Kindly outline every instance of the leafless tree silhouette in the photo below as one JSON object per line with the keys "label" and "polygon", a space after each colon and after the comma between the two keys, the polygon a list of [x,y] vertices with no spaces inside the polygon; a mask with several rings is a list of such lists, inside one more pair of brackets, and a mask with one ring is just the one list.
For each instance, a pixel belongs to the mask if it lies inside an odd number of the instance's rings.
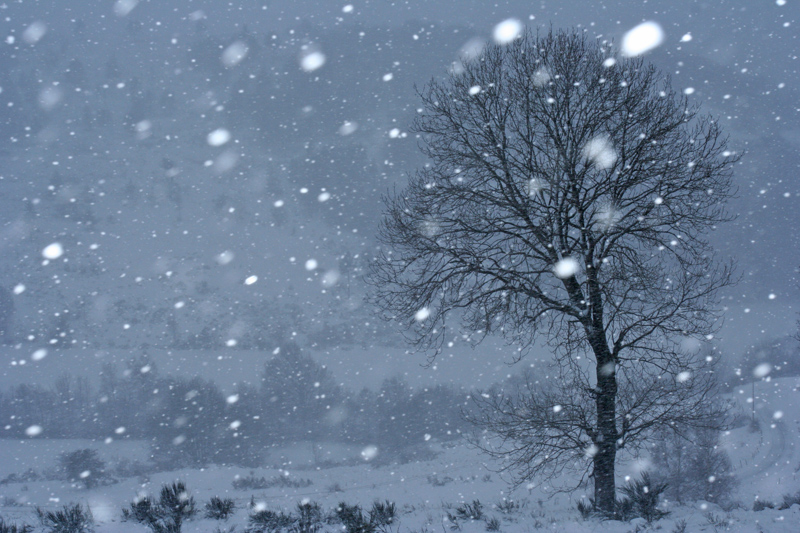
{"label": "leafless tree silhouette", "polygon": [[695,408],[714,392],[709,361],[685,347],[686,340],[711,335],[718,324],[717,291],[732,282],[732,264],[718,260],[706,237],[718,224],[729,219],[724,203],[732,196],[731,174],[739,156],[730,152],[719,125],[671,88],[669,79],[640,58],[613,58],[613,45],[592,40],[582,32],[550,32],[545,35],[525,34],[506,46],[489,44],[477,58],[466,59],[444,80],[433,80],[419,92],[423,106],[414,126],[429,162],[410,177],[407,189],[386,196],[387,212],[378,233],[382,248],[368,275],[374,301],[388,319],[403,321],[409,341],[434,355],[457,334],[466,334],[479,343],[488,334],[500,334],[524,353],[539,338],[554,350],[554,375],[523,398],[481,396],[486,430],[499,439],[486,438],[486,449],[505,456],[518,471],[518,480],[554,476],[566,469],[581,468],[593,478],[596,507],[610,515],[615,507],[615,466],[618,449],[632,445],[660,425],[707,423]]}

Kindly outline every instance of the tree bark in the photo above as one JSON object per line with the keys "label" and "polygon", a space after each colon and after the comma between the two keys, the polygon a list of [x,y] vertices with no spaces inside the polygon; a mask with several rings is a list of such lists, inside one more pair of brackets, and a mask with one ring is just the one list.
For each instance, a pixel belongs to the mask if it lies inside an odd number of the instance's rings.
{"label": "tree bark", "polygon": [[595,401],[597,413],[597,436],[595,440],[597,451],[593,458],[594,500],[596,509],[608,517],[614,516],[616,499],[615,474],[615,464],[618,435],[616,425],[616,407],[617,385],[614,359],[604,339],[598,339],[594,335],[591,344],[596,357],[596,368],[597,384]]}

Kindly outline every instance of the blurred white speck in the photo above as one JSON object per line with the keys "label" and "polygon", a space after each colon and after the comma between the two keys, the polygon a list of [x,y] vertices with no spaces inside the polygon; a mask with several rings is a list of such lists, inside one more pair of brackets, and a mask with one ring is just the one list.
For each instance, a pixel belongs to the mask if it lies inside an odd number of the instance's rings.
{"label": "blurred white speck", "polygon": [[227,150],[218,156],[213,165],[213,169],[216,173],[221,174],[226,172],[234,168],[238,162],[239,156],[237,153],[231,150]]}
{"label": "blurred white speck", "polygon": [[654,199],[654,203],[657,205],[659,205],[663,204],[664,201],[662,197],[657,197]]}
{"label": "blurred white speck", "polygon": [[305,268],[307,271],[311,271],[315,270],[318,266],[318,262],[314,259],[310,259],[305,262]]}
{"label": "blurred white speck", "polygon": [[532,76],[531,81],[535,87],[544,87],[549,83],[551,78],[550,74],[546,68],[541,67],[536,70]]}
{"label": "blurred white speck", "polygon": [[22,294],[26,289],[25,285],[23,284],[17,284],[13,289],[13,293],[16,295]]}
{"label": "blurred white speck", "polygon": [[231,135],[228,130],[223,128],[219,128],[209,133],[207,137],[207,141],[210,146],[221,146],[230,141]]}
{"label": "blurred white speck", "polygon": [[772,293],[771,292],[768,296],[768,299],[772,300],[776,299],[776,294]]}
{"label": "blurred white speck", "polygon": [[358,128],[357,123],[349,121],[345,121],[338,131],[339,135],[345,136],[349,135],[355,132]]}
{"label": "blurred white speck", "polygon": [[226,398],[226,402],[229,404],[233,404],[239,401],[239,396],[238,394],[234,394],[232,395],[231,395]]}
{"label": "blurred white speck", "polygon": [[232,429],[238,429],[241,425],[241,421],[237,420],[233,421],[232,421],[229,427]]}
{"label": "blurred white speck", "polygon": [[786,0],[776,0],[776,4],[779,6],[784,6],[786,4]]}
{"label": "blurred white speck", "polygon": [[682,383],[688,381],[691,377],[691,372],[688,371],[679,372],[676,378],[679,383]]}
{"label": "blurred white speck", "polygon": [[496,43],[502,45],[510,43],[520,35],[523,29],[523,24],[518,19],[510,18],[501,22],[494,27],[493,34],[493,38]]}
{"label": "blurred white speck", "polygon": [[689,33],[685,33],[680,40],[680,42],[687,42],[692,41],[693,38],[691,34]]}
{"label": "blurred white speck", "polygon": [[32,425],[27,428],[26,427],[25,433],[26,435],[31,437],[36,436],[42,433],[43,429],[41,426],[37,425]]}
{"label": "blurred white speck", "polygon": [[585,448],[584,452],[585,456],[589,458],[593,458],[599,451],[599,448],[594,444],[592,444]]}
{"label": "blurred white speck", "polygon": [[308,188],[304,187],[303,187],[299,189],[299,192],[302,194],[307,194],[309,192]]}
{"label": "blurred white speck", "polygon": [[353,5],[349,4],[346,4],[342,9],[343,12],[345,13],[349,13],[353,11]]}
{"label": "blurred white speck", "polygon": [[560,413],[562,410],[562,406],[560,405],[554,405],[552,409],[554,413]]}
{"label": "blurred white speck", "polygon": [[615,58],[608,58],[604,60],[603,65],[603,66],[607,68],[611,67],[615,65],[617,61]]}
{"label": "blurred white speck", "polygon": [[775,411],[773,415],[773,419],[778,420],[782,418],[784,414],[782,411],[778,410],[779,411]]}
{"label": "blurred white speck", "polygon": [[578,261],[571,257],[567,257],[558,261],[554,266],[553,271],[558,278],[562,279],[566,279],[573,276],[579,272],[579,265]]}
{"label": "blurred white speck", "polygon": [[424,436],[424,440],[427,441],[428,441],[433,437],[429,434],[425,434]]}
{"label": "blurred white speck", "polygon": [[392,73],[388,73],[383,75],[382,80],[385,82],[391,81],[393,79],[393,75]]}
{"label": "blurred white speck", "polygon": [[481,87],[479,85],[475,85],[475,86],[470,87],[469,92],[468,90],[469,95],[473,95],[473,96],[477,94],[481,91]]}
{"label": "blurred white speck", "polygon": [[53,260],[58,258],[62,256],[64,252],[63,248],[61,244],[56,242],[47,246],[42,250],[42,254],[45,259]]}
{"label": "blurred white speck", "polygon": [[235,257],[234,253],[230,251],[226,250],[218,255],[216,258],[217,263],[221,265],[226,265],[233,261]]}
{"label": "blurred white speck", "polygon": [[284,205],[284,201],[282,200],[278,200],[273,203],[274,207],[279,208],[283,206]]}
{"label": "blurred white speck", "polygon": [[117,0],[114,5],[113,9],[115,14],[120,17],[127,16],[138,4],[140,0]]}
{"label": "blurred white speck", "polygon": [[617,160],[617,154],[610,139],[606,135],[602,135],[593,138],[585,145],[582,151],[585,158],[592,162],[595,167],[605,170],[611,168]]}
{"label": "blurred white speck", "polygon": [[318,69],[324,65],[326,61],[326,56],[321,51],[316,50],[312,51],[307,51],[301,54],[300,63],[301,69],[307,72],[311,72]]}
{"label": "blurred white speck", "polygon": [[228,339],[226,342],[226,346],[229,347],[235,347],[238,343],[239,342],[235,339]]}
{"label": "blurred white speck", "polygon": [[38,349],[32,353],[31,358],[34,361],[39,361],[43,359],[47,356],[48,353],[46,349]]}
{"label": "blurred white speck", "polygon": [[247,44],[242,41],[235,41],[224,50],[221,56],[221,63],[227,68],[232,68],[241,62],[246,56],[249,50]]}
{"label": "blurred white speck", "polygon": [[175,309],[180,309],[184,307],[185,306],[185,302],[181,301],[179,301],[174,304]]}
{"label": "blurred white speck", "polygon": [[140,373],[144,374],[149,373],[152,369],[153,368],[149,365],[145,365],[140,368]]}
{"label": "blurred white speck", "polygon": [[459,52],[459,57],[464,60],[470,60],[475,59],[480,56],[486,45],[485,40],[476,37],[469,40],[462,46]]}
{"label": "blurred white speck", "polygon": [[772,365],[769,363],[762,363],[758,365],[753,369],[753,375],[757,378],[761,378],[765,377],[770,373],[772,369]]}
{"label": "blurred white speck", "polygon": [[245,279],[245,284],[247,285],[251,285],[257,282],[258,278],[259,277],[255,275],[251,275]]}
{"label": "blurred white speck", "polygon": [[325,273],[322,277],[321,282],[324,287],[331,287],[335,286],[338,282],[340,278],[339,272],[335,270],[332,270]]}
{"label": "blurred white speck", "polygon": [[121,426],[115,429],[115,433],[119,435],[123,434],[126,432],[126,428],[123,426]]}
{"label": "blurred white speck", "polygon": [[184,435],[180,435],[176,437],[175,437],[172,442],[175,445],[179,445],[185,442],[186,438]]}
{"label": "blurred white speck", "polygon": [[58,86],[49,86],[42,89],[39,94],[39,104],[42,109],[46,111],[49,111],[55,108],[61,101],[63,97],[63,92]]}
{"label": "blurred white speck", "polygon": [[425,320],[430,316],[430,312],[429,308],[425,307],[423,307],[416,312],[414,317],[416,321],[421,322]]}
{"label": "blurred white speck", "polygon": [[683,93],[687,95],[690,95],[694,93],[695,91],[696,90],[692,87],[688,87],[684,89]]}
{"label": "blurred white speck", "polygon": [[664,41],[664,34],[663,30],[659,24],[653,21],[649,21],[640,24],[627,32],[624,36],[622,41],[621,48],[622,54],[629,57],[634,57],[645,53],[659,46]]}
{"label": "blurred white speck", "polygon": [[328,192],[324,192],[320,194],[319,193],[318,198],[317,198],[319,202],[324,202],[328,201],[331,197],[331,194]]}
{"label": "blurred white speck", "polygon": [[45,23],[41,21],[35,21],[25,29],[22,35],[24,41],[29,44],[36,44],[45,35],[47,31],[47,27]]}
{"label": "blurred white speck", "polygon": [[368,461],[376,457],[378,453],[378,446],[370,445],[364,448],[361,452],[361,455],[363,459]]}
{"label": "blurred white speck", "polygon": [[390,138],[396,138],[400,136],[400,130],[397,128],[393,128],[389,133]]}

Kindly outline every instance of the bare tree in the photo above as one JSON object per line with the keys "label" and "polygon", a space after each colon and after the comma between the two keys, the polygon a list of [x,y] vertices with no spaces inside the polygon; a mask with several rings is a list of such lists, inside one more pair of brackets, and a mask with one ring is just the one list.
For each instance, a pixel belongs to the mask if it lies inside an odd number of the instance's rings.
{"label": "bare tree", "polygon": [[521,433],[511,434],[487,418],[487,427],[502,436],[531,443],[530,453],[515,456],[527,465],[520,476],[550,475],[589,461],[598,510],[611,514],[615,504],[616,453],[658,425],[693,422],[693,408],[712,392],[705,359],[684,349],[682,342],[711,334],[717,325],[716,292],[731,282],[731,265],[718,262],[706,234],[728,218],[724,204],[732,194],[731,173],[738,156],[729,152],[719,126],[671,88],[669,79],[639,58],[613,58],[613,46],[599,43],[578,32],[552,32],[543,36],[526,34],[506,46],[490,45],[443,80],[433,80],[419,92],[423,107],[414,125],[429,163],[410,177],[407,189],[384,198],[388,208],[378,234],[383,245],[369,274],[374,300],[387,318],[404,321],[409,340],[434,355],[457,334],[468,334],[476,342],[495,332],[524,352],[540,337],[553,349],[557,370],[556,381],[542,388],[548,394],[528,396],[529,410],[514,414]]}

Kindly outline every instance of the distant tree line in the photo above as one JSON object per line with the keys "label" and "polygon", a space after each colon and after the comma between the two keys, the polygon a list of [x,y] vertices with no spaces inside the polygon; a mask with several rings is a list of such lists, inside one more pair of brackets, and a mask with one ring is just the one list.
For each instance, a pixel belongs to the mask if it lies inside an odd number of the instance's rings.
{"label": "distant tree line", "polygon": [[429,441],[454,439],[463,433],[461,411],[467,401],[467,393],[445,385],[413,389],[399,376],[385,380],[377,390],[364,389],[355,393],[336,382],[329,370],[294,345],[288,344],[264,364],[258,385],[240,384],[234,393],[225,395],[215,383],[195,377],[161,376],[154,361],[145,356],[129,360],[121,370],[113,362],[103,365],[99,384],[93,387],[86,377],[62,376],[51,386],[18,384],[0,394],[0,436],[7,438],[29,438],[26,432],[34,425],[43,428],[39,438],[143,439],[151,442],[152,461],[165,467],[197,467],[209,464],[236,464],[254,466],[262,463],[269,446],[303,441],[312,443],[337,442],[377,446],[382,455],[397,457]]}

